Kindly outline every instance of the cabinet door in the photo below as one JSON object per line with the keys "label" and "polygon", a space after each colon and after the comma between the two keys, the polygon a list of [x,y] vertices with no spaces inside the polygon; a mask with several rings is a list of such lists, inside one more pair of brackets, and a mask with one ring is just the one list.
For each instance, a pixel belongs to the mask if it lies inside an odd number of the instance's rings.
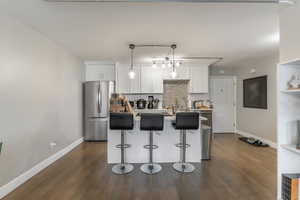
{"label": "cabinet door", "polygon": [[208,93],[208,75],[209,77],[208,70],[208,66],[192,66],[190,67],[191,77],[191,83],[192,93]]}
{"label": "cabinet door", "polygon": [[136,74],[134,79],[129,79],[130,81],[130,93],[140,93],[141,91],[141,86],[140,88],[141,84],[140,79],[141,78],[140,73],[140,66],[136,66],[135,68],[134,66],[134,71]]}
{"label": "cabinet door", "polygon": [[156,69],[154,69],[152,80],[153,80],[153,93],[163,93],[163,70],[160,68]]}
{"label": "cabinet door", "polygon": [[176,68],[177,74],[176,80],[177,79],[189,80],[190,78],[190,71],[189,67],[185,66],[186,65],[182,65]]}
{"label": "cabinet door", "polygon": [[163,73],[162,69],[158,68],[154,69],[152,67],[144,66],[142,67],[141,68],[141,92],[144,93],[163,93]]}
{"label": "cabinet door", "polygon": [[[180,80],[189,80],[190,78],[190,70],[188,66],[180,65],[182,66],[176,67],[177,77],[176,75],[175,79]],[[171,67],[165,67],[167,68],[163,69],[163,79],[173,79],[171,75],[172,69]]]}
{"label": "cabinet door", "polygon": [[162,76],[164,80],[167,79],[172,79],[171,75],[172,69],[171,67],[167,67],[163,69],[162,68],[163,75]]}
{"label": "cabinet door", "polygon": [[117,86],[116,91],[119,93],[130,93],[130,90],[131,82],[128,75],[129,71],[129,66],[127,65],[123,65],[117,64],[116,67],[116,78]]}

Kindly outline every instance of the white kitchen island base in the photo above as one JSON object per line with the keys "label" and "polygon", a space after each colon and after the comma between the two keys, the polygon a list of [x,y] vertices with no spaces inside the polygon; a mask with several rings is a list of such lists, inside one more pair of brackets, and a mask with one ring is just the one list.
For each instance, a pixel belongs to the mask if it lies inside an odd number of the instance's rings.
{"label": "white kitchen island base", "polygon": [[[176,118],[173,117],[165,117],[164,124],[164,131],[154,132],[153,140],[154,144],[160,146],[153,151],[153,161],[159,163],[172,163],[180,161],[180,149],[174,145],[180,142],[180,131],[173,128],[172,124],[172,120]],[[125,162],[132,163],[147,163],[149,160],[149,150],[144,148],[144,144],[145,145],[149,144],[149,131],[140,131],[140,121],[138,117],[135,120],[134,129],[126,131],[125,143],[131,145],[131,147],[125,150]],[[186,155],[186,162],[193,162],[197,163],[201,162],[201,121],[199,130],[187,130],[187,144],[191,144],[191,147],[187,148]],[[119,163],[121,159],[121,150],[115,146],[121,143],[121,131],[115,130],[111,130],[108,128],[108,147],[107,163]],[[199,121],[200,120],[206,120],[200,117]]]}

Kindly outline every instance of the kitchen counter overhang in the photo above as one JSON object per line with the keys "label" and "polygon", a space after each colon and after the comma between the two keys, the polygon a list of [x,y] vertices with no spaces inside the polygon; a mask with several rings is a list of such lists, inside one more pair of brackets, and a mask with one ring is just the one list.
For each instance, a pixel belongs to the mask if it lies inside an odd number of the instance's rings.
{"label": "kitchen counter overhang", "polygon": [[[154,162],[160,163],[177,162],[180,160],[180,149],[174,145],[179,143],[181,138],[180,135],[180,130],[175,130],[171,123],[177,118],[174,116],[164,116],[164,131],[154,131],[154,144],[159,146],[159,148],[154,150],[153,154]],[[146,145],[149,143],[149,131],[140,131],[140,117],[135,117],[134,124],[134,129],[126,131],[126,138],[125,143],[129,144],[132,146],[126,149],[125,154],[125,158],[126,162],[131,163],[147,163],[149,159],[149,151],[143,147]],[[207,119],[200,116],[200,125],[198,130],[187,130],[187,143],[191,145],[187,150],[186,154],[186,158],[187,162],[201,162],[201,121]],[[110,130],[108,125],[108,140],[107,163],[119,163],[121,158],[120,153],[120,149],[115,146],[121,143],[121,131],[115,130]]]}

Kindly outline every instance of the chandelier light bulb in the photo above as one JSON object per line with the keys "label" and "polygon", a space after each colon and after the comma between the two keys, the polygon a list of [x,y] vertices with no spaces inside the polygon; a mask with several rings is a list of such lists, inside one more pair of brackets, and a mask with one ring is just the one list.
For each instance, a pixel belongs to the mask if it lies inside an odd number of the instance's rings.
{"label": "chandelier light bulb", "polygon": [[181,64],[178,60],[176,63],[176,67],[179,67]]}
{"label": "chandelier light bulb", "polygon": [[173,79],[176,78],[177,74],[176,71],[172,71],[171,74],[171,76]]}
{"label": "chandelier light bulb", "polygon": [[130,79],[134,79],[136,74],[135,73],[133,70],[130,70],[128,74]]}
{"label": "chandelier light bulb", "polygon": [[165,62],[162,63],[162,68],[165,68],[166,66]]}
{"label": "chandelier light bulb", "polygon": [[172,67],[172,63],[170,61],[168,64],[168,67]]}

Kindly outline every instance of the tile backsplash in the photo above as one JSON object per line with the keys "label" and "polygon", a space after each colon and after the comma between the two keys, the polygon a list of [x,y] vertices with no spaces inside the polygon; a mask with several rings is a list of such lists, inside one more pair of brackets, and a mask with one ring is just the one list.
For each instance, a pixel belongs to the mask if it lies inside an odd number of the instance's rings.
{"label": "tile backsplash", "polygon": [[[153,97],[159,99],[160,102],[159,105],[160,108],[165,107],[164,105],[166,105],[171,104],[175,102],[176,104],[175,98],[180,99],[183,101],[178,102],[181,105],[185,107],[185,103],[184,103],[182,97],[183,98],[187,96],[188,100],[188,107],[191,107],[193,101],[198,100],[209,100],[210,98],[208,93],[202,94],[190,94],[188,93],[188,89],[184,91],[183,91],[185,87],[185,84],[182,83],[180,87],[175,87],[175,93],[174,93],[170,91],[172,87],[169,85],[171,87],[164,88],[164,94],[127,94],[126,97],[131,101],[135,101],[139,99],[143,99],[148,100],[148,96],[155,96]],[[167,93],[165,93],[165,90],[167,90]],[[174,89],[173,87],[172,91]]]}
{"label": "tile backsplash", "polygon": [[163,107],[170,107],[173,105],[175,105],[180,108],[185,108],[189,106],[188,101],[189,103],[189,92],[188,94],[189,88],[189,80],[164,80],[163,85],[164,83],[163,92],[164,90],[163,99]]}

